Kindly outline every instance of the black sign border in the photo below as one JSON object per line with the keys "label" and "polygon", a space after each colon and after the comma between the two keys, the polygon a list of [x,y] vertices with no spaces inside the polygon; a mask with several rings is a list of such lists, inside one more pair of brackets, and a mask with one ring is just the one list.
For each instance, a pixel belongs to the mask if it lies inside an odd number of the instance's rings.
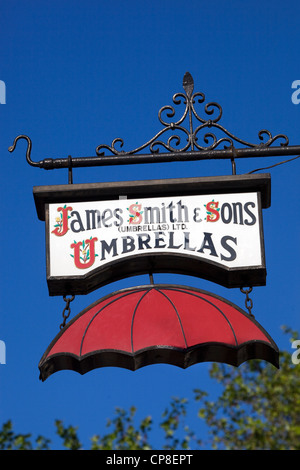
{"label": "black sign border", "polygon": [[[242,175],[155,180],[133,181],[105,183],[76,184],[45,186],[38,186],[33,188],[33,193],[39,220],[45,221],[47,282],[50,296],[71,294],[76,295],[85,295],[105,285],[128,277],[150,273],[171,273],[189,275],[205,279],[229,288],[252,286],[261,286],[266,284],[266,273],[262,212],[262,208],[270,208],[271,198],[271,179],[269,174]],[[133,198],[146,198],[176,196],[180,197],[193,195],[246,193],[255,191],[258,196],[258,206],[262,260],[262,265],[240,268],[227,268],[216,262],[207,260],[201,260],[191,254],[173,253],[148,253],[131,256],[115,260],[84,275],[76,276],[63,276],[51,277],[49,271],[49,203],[64,203],[112,200],[117,200],[122,197]]]}

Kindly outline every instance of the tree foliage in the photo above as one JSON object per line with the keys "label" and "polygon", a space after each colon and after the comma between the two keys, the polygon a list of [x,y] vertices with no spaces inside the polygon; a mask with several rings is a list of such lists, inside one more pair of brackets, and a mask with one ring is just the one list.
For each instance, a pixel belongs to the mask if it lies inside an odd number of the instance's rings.
{"label": "tree foliage", "polygon": [[[257,360],[248,362],[238,369],[228,367],[223,364],[213,364],[210,373],[212,378],[221,384],[222,392],[216,401],[209,401],[206,394],[199,390],[195,391],[195,397],[201,404],[198,416],[208,424],[211,446],[216,449],[271,450],[300,450],[300,364],[293,364],[290,351],[283,351],[280,356],[280,369],[276,370],[269,364]],[[288,328],[284,328],[285,333],[291,334],[294,339],[300,336]]]}
{"label": "tree foliage", "polygon": [[[163,434],[160,449],[179,450],[204,448],[252,450],[264,449],[273,450],[300,450],[300,364],[293,364],[290,351],[282,351],[280,357],[280,369],[276,370],[272,365],[259,360],[248,361],[238,368],[213,363],[210,370],[211,379],[219,384],[221,392],[215,400],[210,400],[207,392],[199,389],[194,391],[195,402],[199,408],[198,417],[207,425],[208,435],[205,442],[200,441],[186,423],[188,403],[184,398],[172,398],[168,407],[163,411],[159,427]],[[153,422],[151,416],[146,417],[136,424],[136,408],[132,407],[127,411],[120,408],[116,408],[114,417],[107,422],[107,433],[91,437],[91,450],[151,450],[151,431],[153,431]],[[33,441],[31,434],[15,434],[11,421],[4,423],[0,432],[0,450],[42,450],[50,449],[50,440],[40,435]],[[56,432],[62,441],[62,445],[65,449],[76,450],[83,448],[78,436],[78,428],[66,425],[58,419],[55,423]],[[300,335],[286,327],[285,332],[291,334],[291,341]]]}
{"label": "tree foliage", "polygon": [[10,420],[4,423],[0,432],[0,450],[49,450],[50,440],[43,437],[44,436],[39,436],[35,439],[35,443],[33,443],[31,438],[31,434],[16,434],[13,430],[13,426]]}

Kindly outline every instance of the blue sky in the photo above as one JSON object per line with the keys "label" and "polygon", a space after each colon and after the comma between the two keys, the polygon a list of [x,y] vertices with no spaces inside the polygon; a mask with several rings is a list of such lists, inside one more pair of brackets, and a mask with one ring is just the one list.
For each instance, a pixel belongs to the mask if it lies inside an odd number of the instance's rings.
{"label": "blue sky", "polygon": [[[116,368],[99,369],[82,376],[71,371],[56,373],[43,384],[39,379],[38,363],[47,346],[58,332],[64,303],[62,297],[49,297],[46,283],[44,223],[38,220],[32,194],[32,186],[67,184],[67,170],[47,171],[30,167],[25,160],[25,142],[20,142],[12,155],[7,150],[17,135],[26,133],[33,142],[32,158],[37,161],[47,157],[94,156],[96,145],[110,143],[116,137],[124,138],[124,150],[135,148],[147,141],[162,128],[156,115],[161,107],[172,103],[172,94],[182,91],[182,79],[187,70],[193,75],[196,91],[204,92],[208,101],[217,101],[223,108],[222,124],[235,135],[250,142],[259,143],[258,132],[266,128],[274,135],[282,133],[289,137],[290,145],[299,145],[300,106],[292,103],[292,82],[300,79],[299,62],[299,3],[295,1],[225,1],[205,2],[200,0],[104,1],[56,1],[11,0],[0,4],[0,40],[1,48],[0,79],[6,84],[6,104],[0,105],[1,203],[2,231],[0,338],[6,344],[6,365],[0,365],[0,424],[11,418],[16,431],[50,436],[55,446],[60,445],[54,434],[54,419],[79,427],[79,435],[87,448],[90,436],[104,432],[106,419],[112,417],[115,407],[137,406],[139,418],[151,414],[156,421],[173,396],[192,398],[192,389],[201,388],[217,394],[216,386],[208,378],[209,364],[199,364],[185,370],[166,365],[156,365],[133,372]],[[255,288],[252,294],[255,316],[282,349],[290,345],[279,329],[284,323],[300,331],[298,299],[299,264],[299,160],[270,170],[272,182],[272,206],[263,212],[267,270],[267,286]],[[74,170],[74,183],[218,175],[231,174],[230,162],[212,161],[95,168]],[[185,276],[156,275],[155,282],[172,282],[202,288],[225,297],[243,308],[244,298],[238,289],[230,290],[203,280]],[[147,275],[116,282],[86,296],[78,296],[72,305],[72,317],[99,298],[120,288],[148,283]],[[250,159],[237,161],[237,174],[280,161],[280,156],[262,160]],[[205,432],[198,420],[192,418],[190,424],[205,439]]]}

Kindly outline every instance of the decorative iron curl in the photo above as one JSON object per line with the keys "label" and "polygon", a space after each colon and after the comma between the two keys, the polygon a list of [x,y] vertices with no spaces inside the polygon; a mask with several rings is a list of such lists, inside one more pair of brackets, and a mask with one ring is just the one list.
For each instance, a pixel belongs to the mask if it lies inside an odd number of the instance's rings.
{"label": "decorative iron curl", "polygon": [[[210,120],[204,124],[198,127],[197,128],[194,133],[194,143],[195,147],[199,150],[212,150],[221,145],[219,144],[225,143],[229,144],[229,147],[234,147],[234,143],[236,142],[250,148],[263,148],[270,147],[275,141],[279,139],[283,139],[284,140],[279,144],[284,147],[288,146],[289,140],[287,136],[283,134],[279,134],[273,137],[269,131],[264,129],[258,132],[258,136],[261,141],[265,140],[264,139],[264,135],[267,135],[269,137],[267,141],[257,144],[253,144],[235,136],[219,124],[215,123]],[[212,127],[217,128],[227,135],[218,139],[215,134],[211,132],[207,133],[203,136],[203,141],[207,144],[209,143],[209,139],[212,139],[212,143],[208,146],[202,146],[197,143],[198,139],[197,135],[199,131],[205,128],[210,128]],[[224,145],[224,148],[228,148],[228,147]]]}
{"label": "decorative iron curl", "polygon": [[54,160],[51,158],[47,158],[42,160],[38,162],[34,162],[31,158],[32,142],[30,138],[26,135],[21,134],[23,135],[18,135],[14,140],[13,145],[8,148],[8,151],[12,153],[15,150],[16,146],[18,140],[23,139],[27,141],[26,158],[26,159],[30,166],[48,169],[53,169],[54,167]]}
{"label": "decorative iron curl", "polygon": [[18,135],[14,140],[13,145],[8,148],[8,151],[12,153],[15,149],[16,147],[17,141],[21,139],[25,139],[27,141],[26,158],[27,162],[32,166],[39,166],[39,163],[37,162],[32,161],[31,158],[32,142],[30,138],[26,135]]}
{"label": "decorative iron curl", "polygon": [[[203,104],[205,101],[205,95],[200,92],[193,93],[194,87],[194,82],[191,75],[188,71],[184,76],[183,81],[183,86],[185,93],[180,92],[173,95],[173,101],[174,105],[180,105],[183,101],[185,108],[181,117],[175,121],[168,122],[163,116],[164,112],[169,119],[174,117],[176,113],[174,107],[170,105],[163,106],[158,113],[159,122],[165,127],[149,140],[149,141],[138,147],[129,151],[124,151],[116,148],[116,144],[120,144],[122,150],[124,143],[123,139],[119,138],[114,139],[111,145],[103,144],[96,147],[96,154],[99,156],[104,156],[104,149],[108,150],[114,155],[120,156],[133,155],[148,147],[152,154],[158,154],[161,147],[172,153],[178,153],[197,150],[213,150],[223,144],[225,149],[229,147],[233,148],[235,142],[251,148],[262,148],[271,146],[277,139],[282,139],[281,146],[288,146],[289,142],[288,137],[283,134],[279,134],[273,137],[269,131],[264,129],[258,132],[259,140],[264,141],[257,144],[250,143],[242,139],[237,137],[222,126],[219,123],[223,113],[222,108],[218,103],[214,102],[207,103],[204,107],[204,113],[210,118],[201,117],[194,107],[195,103]],[[206,129],[217,129],[226,135],[219,138],[212,132],[208,132],[203,136],[203,140],[206,145],[200,145],[198,135],[200,131]],[[169,131],[179,131],[182,133],[181,138],[177,133],[168,138],[166,143],[158,138]],[[193,119],[196,119],[201,124],[193,131]],[[188,116],[189,122],[189,128],[184,128],[182,124]],[[180,147],[182,135],[186,137],[186,144]],[[269,137],[267,141],[264,140],[265,136]]]}

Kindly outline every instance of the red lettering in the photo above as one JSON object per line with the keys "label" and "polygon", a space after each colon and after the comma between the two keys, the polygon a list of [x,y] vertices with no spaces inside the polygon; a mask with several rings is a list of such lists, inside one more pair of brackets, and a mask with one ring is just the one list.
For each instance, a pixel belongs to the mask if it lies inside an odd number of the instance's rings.
{"label": "red lettering", "polygon": [[136,225],[140,223],[141,223],[142,219],[141,211],[142,205],[137,203],[129,206],[128,211],[129,209],[130,216],[129,223],[132,224]]}
{"label": "red lettering", "polygon": [[219,218],[220,216],[219,211],[220,209],[218,208],[219,204],[219,202],[215,202],[214,200],[206,204],[207,216],[206,220],[208,221],[206,222],[216,222]]}
{"label": "red lettering", "polygon": [[86,269],[92,266],[95,260],[95,242],[98,240],[95,236],[94,238],[88,239],[83,242],[76,242],[70,245],[74,250],[74,262],[76,267],[80,269]]}
{"label": "red lettering", "polygon": [[68,206],[69,207],[64,206],[66,207],[58,207],[57,212],[61,212],[60,217],[56,218],[57,225],[53,231],[51,233],[55,234],[57,236],[62,236],[66,234],[69,228],[68,225],[68,211],[72,211],[72,207]]}

